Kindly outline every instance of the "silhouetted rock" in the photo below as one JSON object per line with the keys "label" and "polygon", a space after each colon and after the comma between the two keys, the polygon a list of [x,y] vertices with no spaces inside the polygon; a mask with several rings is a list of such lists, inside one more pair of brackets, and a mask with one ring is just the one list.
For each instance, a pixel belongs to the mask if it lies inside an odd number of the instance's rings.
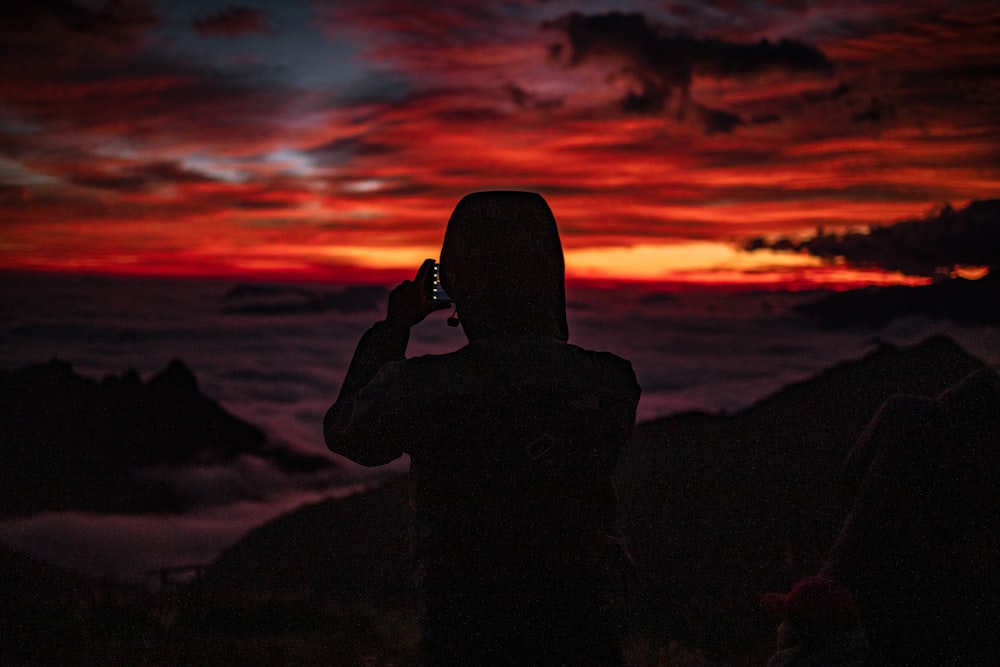
{"label": "silhouetted rock", "polygon": [[98,382],[78,376],[68,363],[54,359],[48,363],[0,373],[0,478],[0,506],[4,515],[26,514],[45,510],[82,509],[97,511],[167,512],[189,510],[189,501],[175,492],[169,484],[149,482],[148,469],[224,464],[246,454],[267,459],[286,471],[316,470],[334,465],[328,458],[304,456],[270,443],[264,431],[229,414],[214,401],[200,393],[195,376],[181,360],[173,360],[168,368],[144,384],[134,370],[118,376],[109,376]]}
{"label": "silhouetted rock", "polygon": [[913,315],[926,317],[936,320],[948,320],[963,324],[1000,324],[1000,275],[991,274],[979,280],[952,279],[929,285],[912,287],[906,286],[872,287],[832,294],[817,301],[798,306],[797,310],[826,326],[835,327],[882,327],[895,319]]}

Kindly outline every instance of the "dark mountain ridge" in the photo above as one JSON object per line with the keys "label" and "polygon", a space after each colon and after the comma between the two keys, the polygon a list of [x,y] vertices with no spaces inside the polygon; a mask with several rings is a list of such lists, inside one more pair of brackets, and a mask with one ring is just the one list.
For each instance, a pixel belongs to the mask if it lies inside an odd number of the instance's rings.
{"label": "dark mountain ridge", "polygon": [[167,484],[151,484],[144,470],[223,465],[244,456],[260,457],[283,471],[302,472],[321,470],[335,465],[331,458],[304,455],[271,442],[263,430],[228,413],[217,402],[203,395],[191,370],[181,360],[173,360],[166,369],[144,383],[135,371],[97,381],[79,376],[67,362],[56,360],[0,374],[0,480],[0,516],[22,515],[48,510],[80,509],[101,512],[172,512],[188,510],[188,501]]}

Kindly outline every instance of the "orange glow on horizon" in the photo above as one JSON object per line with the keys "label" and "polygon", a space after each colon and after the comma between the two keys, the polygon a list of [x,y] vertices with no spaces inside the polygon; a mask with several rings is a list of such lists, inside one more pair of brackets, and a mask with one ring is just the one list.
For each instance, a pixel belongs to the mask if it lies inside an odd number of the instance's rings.
{"label": "orange glow on horizon", "polygon": [[[870,285],[920,285],[930,283],[930,279],[881,270],[826,263],[807,254],[770,251],[744,252],[728,244],[713,242],[687,242],[671,244],[645,244],[607,248],[565,249],[567,285],[612,288],[625,285],[639,285],[658,290],[716,289],[729,291],[776,290],[850,289]],[[60,261],[19,263],[5,268],[14,271],[104,274],[122,276],[348,284],[379,284],[390,286],[413,276],[424,258],[436,258],[439,247],[428,245],[393,248],[353,246],[311,248],[278,244],[243,248],[238,255],[204,249],[197,255],[175,255],[143,256],[120,254],[90,258],[76,257]]]}

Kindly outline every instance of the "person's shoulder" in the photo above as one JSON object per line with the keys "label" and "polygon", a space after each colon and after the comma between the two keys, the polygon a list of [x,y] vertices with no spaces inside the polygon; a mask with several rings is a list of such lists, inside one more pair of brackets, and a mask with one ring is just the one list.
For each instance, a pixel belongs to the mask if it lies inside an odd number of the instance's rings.
{"label": "person's shoulder", "polygon": [[612,352],[595,350],[591,350],[574,346],[584,354],[593,355],[603,363],[631,371],[632,365],[630,361]]}
{"label": "person's shoulder", "polygon": [[441,353],[429,353],[406,358],[395,363],[403,367],[420,370],[429,369],[434,369],[462,363],[464,358],[468,355],[468,345],[462,347],[452,351]]}
{"label": "person's shoulder", "polygon": [[550,355],[545,363],[539,364],[540,372],[548,376],[552,382],[596,387],[607,393],[613,393],[625,396],[632,396],[636,401],[640,390],[632,364],[622,357],[610,352],[587,349],[577,345],[560,341],[553,341]]}
{"label": "person's shoulder", "polygon": [[633,367],[630,361],[616,354],[606,351],[590,350],[573,344],[565,343],[566,346],[574,356],[588,360],[592,363],[598,365],[611,372],[615,372],[634,379],[635,375]]}
{"label": "person's shoulder", "polygon": [[595,363],[600,363],[632,368],[629,361],[611,352],[589,349],[576,344],[545,336],[525,336],[514,340],[514,344],[543,354],[572,356]]}

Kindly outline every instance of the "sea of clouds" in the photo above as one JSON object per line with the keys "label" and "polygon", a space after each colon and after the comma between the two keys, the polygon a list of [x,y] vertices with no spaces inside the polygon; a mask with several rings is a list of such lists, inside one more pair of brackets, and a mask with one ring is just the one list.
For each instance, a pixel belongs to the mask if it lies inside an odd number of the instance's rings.
{"label": "sea of clouds", "polygon": [[[8,275],[0,284],[0,369],[13,369],[58,358],[71,363],[78,374],[96,379],[134,369],[147,381],[175,358],[183,359],[197,376],[200,390],[234,414],[265,429],[271,439],[303,452],[327,454],[321,432],[322,416],[335,397],[359,336],[381,316],[388,290],[381,288],[236,284],[232,282]],[[569,291],[570,341],[583,347],[610,351],[631,360],[643,390],[638,416],[641,422],[689,410],[735,412],[794,382],[805,380],[834,364],[866,355],[880,341],[908,345],[940,332],[951,336],[971,353],[993,364],[1000,363],[1000,327],[966,327],[914,317],[897,320],[880,330],[822,328],[794,313],[793,306],[819,297],[816,293],[659,292],[636,287],[610,290],[580,289]],[[408,468],[406,459],[372,470],[342,459],[322,484],[244,458],[229,465],[169,472],[173,484],[206,501],[199,511],[173,516],[99,515],[80,512],[54,512],[0,522],[0,539],[53,561],[94,574],[144,580],[146,570],[169,565],[204,563],[253,528],[304,503],[351,492]],[[435,313],[413,331],[409,354],[442,353],[463,345],[464,334],[445,325],[446,313]],[[247,500],[247,488],[255,489],[255,498]]]}

